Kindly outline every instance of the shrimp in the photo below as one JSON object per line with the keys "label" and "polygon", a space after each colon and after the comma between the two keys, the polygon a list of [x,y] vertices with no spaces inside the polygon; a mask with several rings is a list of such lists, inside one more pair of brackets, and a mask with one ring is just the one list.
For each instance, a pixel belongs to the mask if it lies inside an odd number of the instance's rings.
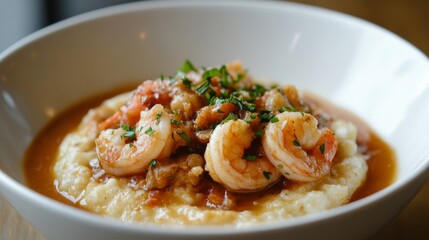
{"label": "shrimp", "polygon": [[139,119],[141,111],[146,110],[156,104],[159,103],[163,104],[168,103],[171,101],[168,88],[169,82],[166,80],[160,81],[156,81],[148,80],[140,84],[126,104],[120,108],[120,110],[115,113],[104,121],[99,124],[98,127],[101,131],[108,128],[115,127],[119,124],[126,124],[132,126],[134,126]]}
{"label": "shrimp", "polygon": [[232,112],[236,111],[238,108],[237,106],[231,103],[227,102],[228,103],[224,103],[215,105],[209,105],[202,108],[198,111],[198,114],[194,122],[195,122],[194,126],[198,129],[205,129],[209,128],[214,124],[218,123],[224,119]]}
{"label": "shrimp", "polygon": [[135,128],[129,131],[127,131],[122,128],[103,130],[95,141],[97,154],[100,164],[107,173],[119,176],[134,174],[144,172],[152,160],[156,158],[167,158],[171,153],[174,141],[172,138],[172,128],[169,115],[161,104],[156,104],[149,110],[140,112],[140,118]]}
{"label": "shrimp", "polygon": [[243,156],[245,149],[250,147],[252,141],[255,137],[249,124],[239,118],[238,120],[231,120],[223,124],[218,125],[213,132],[205,152],[204,156],[206,160],[205,170],[208,171],[213,180],[221,184],[229,190],[234,191],[255,191],[260,190],[276,182],[281,176],[280,172],[263,156],[252,156],[252,158],[247,158]]}
{"label": "shrimp", "polygon": [[302,112],[284,112],[275,116],[279,121],[269,123],[266,127],[262,142],[263,147],[268,158],[271,162],[287,179],[305,182],[316,181],[329,173],[331,168],[332,162],[337,150],[338,142],[334,134],[330,129],[326,128],[319,130],[317,127],[317,120],[310,114]]}

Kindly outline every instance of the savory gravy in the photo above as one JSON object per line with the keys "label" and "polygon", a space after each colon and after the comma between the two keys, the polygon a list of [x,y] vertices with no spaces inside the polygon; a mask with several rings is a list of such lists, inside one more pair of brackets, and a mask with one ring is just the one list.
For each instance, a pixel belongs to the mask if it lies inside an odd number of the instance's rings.
{"label": "savory gravy", "polygon": [[[115,91],[83,101],[71,107],[62,113],[58,115],[44,128],[40,132],[35,138],[26,153],[24,163],[24,171],[27,183],[29,187],[42,194],[49,197],[72,206],[78,206],[78,204],[74,204],[57,191],[54,181],[52,170],[59,146],[66,135],[77,127],[82,118],[90,108],[100,105],[102,101],[119,93],[133,89],[134,88],[122,88]],[[358,141],[360,146],[366,146],[363,152],[369,156],[367,161],[368,165],[367,180],[353,196],[351,201],[356,201],[380,190],[386,187],[392,183],[395,177],[396,170],[395,155],[388,145],[366,126],[360,119],[348,112],[310,95],[305,95],[304,99],[310,103],[317,104],[334,116],[349,120],[353,122],[358,126],[359,132]],[[218,195],[230,194],[237,199],[239,203],[235,210],[239,211],[248,208],[252,208],[253,202],[266,195],[278,193],[284,188],[295,184],[288,181],[282,181],[267,189],[256,193],[230,193],[221,186],[205,179],[201,190],[208,198],[213,192],[218,192]],[[202,206],[207,203],[201,203]]]}
{"label": "savory gravy", "polygon": [[334,117],[344,119],[352,122],[358,127],[358,132],[357,141],[360,147],[365,146],[367,147],[362,151],[369,156],[367,162],[368,166],[368,170],[365,183],[354,193],[351,201],[355,201],[370,195],[388,186],[394,181],[396,173],[396,158],[392,149],[378,136],[373,132],[367,124],[358,117],[343,109],[312,94],[307,93],[302,95],[302,97],[308,104],[315,104]]}

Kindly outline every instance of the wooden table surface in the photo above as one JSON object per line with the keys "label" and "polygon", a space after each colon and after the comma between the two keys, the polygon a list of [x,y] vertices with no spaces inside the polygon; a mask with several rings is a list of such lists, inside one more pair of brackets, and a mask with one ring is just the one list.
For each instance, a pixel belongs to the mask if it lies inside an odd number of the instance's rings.
{"label": "wooden table surface", "polygon": [[422,51],[429,57],[429,1],[425,0],[290,0],[290,2],[296,2],[321,7],[345,13],[356,17],[361,18],[376,24],[393,32],[410,42]]}
{"label": "wooden table surface", "polygon": [[[429,56],[429,1],[423,0],[292,0],[292,2],[297,2],[326,8],[346,13],[367,20],[383,27],[397,34],[410,42]],[[429,239],[429,181],[412,202],[390,223],[379,233],[373,239],[377,240],[390,239]],[[24,220],[19,215],[0,195],[0,239],[32,239],[36,240],[45,239],[42,235]]]}

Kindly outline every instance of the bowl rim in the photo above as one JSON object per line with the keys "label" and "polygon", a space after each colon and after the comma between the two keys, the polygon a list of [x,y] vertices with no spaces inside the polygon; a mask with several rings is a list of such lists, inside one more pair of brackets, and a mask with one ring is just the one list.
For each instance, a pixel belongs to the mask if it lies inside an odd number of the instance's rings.
{"label": "bowl rim", "polygon": [[[107,227],[116,230],[137,233],[147,233],[167,235],[197,236],[202,234],[215,236],[230,235],[259,232],[289,228],[311,224],[321,221],[327,221],[345,214],[352,213],[363,207],[391,198],[396,192],[407,187],[414,181],[429,171],[429,151],[426,156],[422,156],[422,164],[410,176],[406,176],[399,181],[395,181],[385,189],[357,201],[323,212],[293,218],[293,222],[289,219],[276,221],[266,222],[248,227],[238,227],[234,225],[208,226],[160,226],[155,224],[143,225],[136,223],[128,223],[106,218],[89,212],[66,205],[49,198],[31,189],[15,180],[0,169],[0,186],[14,192],[22,198],[30,199],[39,207],[51,210],[82,222],[103,228]],[[27,36],[9,47],[0,54],[0,62],[5,61],[17,51],[29,45],[61,30],[87,23],[92,21],[127,13],[148,11],[157,9],[181,7],[185,8],[200,7],[234,7],[257,8],[267,10],[281,9],[298,12],[305,15],[316,16],[322,18],[340,20],[343,24],[352,25],[365,29],[376,31],[395,39],[406,45],[419,56],[429,64],[429,60],[425,54],[403,38],[371,22],[342,13],[324,8],[291,2],[265,1],[224,0],[218,1],[172,1],[153,1],[128,3],[101,9],[78,15],[46,27]],[[166,227],[170,228],[168,232],[163,231]]]}

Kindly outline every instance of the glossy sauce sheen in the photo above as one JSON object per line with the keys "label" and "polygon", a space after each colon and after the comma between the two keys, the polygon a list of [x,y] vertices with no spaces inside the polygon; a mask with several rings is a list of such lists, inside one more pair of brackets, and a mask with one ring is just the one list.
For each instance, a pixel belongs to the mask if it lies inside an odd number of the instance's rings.
{"label": "glossy sauce sheen", "polygon": [[[55,117],[36,137],[26,152],[24,164],[24,171],[28,186],[38,192],[49,197],[72,206],[78,206],[69,201],[62,195],[58,192],[54,184],[54,180],[52,170],[57,151],[64,137],[76,128],[83,117],[89,109],[100,105],[103,100],[133,88],[123,88],[116,91],[89,99],[73,106]],[[310,95],[303,97],[307,101],[318,105],[334,116],[349,120],[355,123],[358,127],[359,131],[358,142],[361,147],[364,146],[363,153],[369,155],[368,164],[368,170],[366,182],[360,188],[353,196],[351,201],[355,201],[378,191],[388,186],[394,181],[396,169],[395,168],[395,155],[388,145],[368,128],[360,119],[346,111]],[[236,199],[237,205],[232,209],[237,211],[256,208],[258,200],[268,195],[277,194],[284,188],[292,187],[297,184],[286,180],[282,180],[269,188],[262,191],[251,193],[235,193],[229,192],[218,184],[213,182],[207,175],[201,182],[200,190],[207,198],[198,205],[214,208],[218,207],[212,204],[218,198],[227,197]],[[167,198],[162,202],[168,202]],[[162,197],[162,191],[160,193]]]}

